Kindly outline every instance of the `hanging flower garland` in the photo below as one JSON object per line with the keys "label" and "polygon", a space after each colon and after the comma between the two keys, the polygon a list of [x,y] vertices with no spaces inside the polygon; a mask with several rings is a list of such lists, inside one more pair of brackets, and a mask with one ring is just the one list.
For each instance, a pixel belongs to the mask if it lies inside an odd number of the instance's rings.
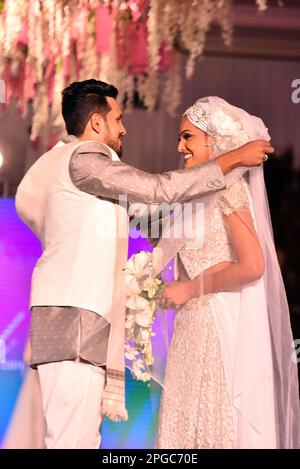
{"label": "hanging flower garland", "polygon": [[[181,62],[183,49],[186,57],[186,75],[189,79],[194,73],[195,60],[203,53],[207,32],[213,21],[220,25],[223,40],[228,46],[231,42],[233,29],[232,13],[234,0],[43,0],[0,0],[0,78],[5,81],[7,93],[6,106],[10,105],[12,99],[16,99],[23,114],[27,112],[27,103],[32,100],[33,112],[32,139],[41,138],[49,141],[49,128],[58,136],[64,128],[60,113],[60,91],[72,81],[94,78],[110,82],[116,86],[128,109],[132,108],[136,92],[147,109],[154,110],[161,100],[168,112],[174,115],[181,98]],[[261,12],[267,8],[267,0],[254,0]]]}

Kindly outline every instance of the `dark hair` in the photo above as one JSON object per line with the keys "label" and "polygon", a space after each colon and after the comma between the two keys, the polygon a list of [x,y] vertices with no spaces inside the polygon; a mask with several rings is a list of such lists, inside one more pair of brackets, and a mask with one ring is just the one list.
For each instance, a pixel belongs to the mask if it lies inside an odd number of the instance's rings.
{"label": "dark hair", "polygon": [[118,94],[118,90],[114,86],[98,80],[92,79],[82,81],[80,82],[74,82],[67,87],[62,92],[62,113],[68,134],[79,136],[83,133],[87,123],[92,114],[96,112],[101,114],[105,117],[111,108],[107,102],[106,97],[116,98]]}

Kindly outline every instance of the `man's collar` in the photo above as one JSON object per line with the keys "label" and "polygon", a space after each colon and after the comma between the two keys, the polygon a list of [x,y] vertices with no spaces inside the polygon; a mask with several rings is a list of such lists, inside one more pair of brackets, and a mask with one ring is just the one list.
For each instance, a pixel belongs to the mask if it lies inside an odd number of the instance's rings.
{"label": "man's collar", "polygon": [[[120,159],[116,152],[110,147],[107,145],[101,142],[97,142],[95,143],[100,143],[106,147],[107,148],[108,148],[112,156],[112,160],[115,161],[119,161]],[[75,143],[75,142],[80,140],[79,138],[71,134],[69,135],[64,140],[64,141],[66,144],[71,143]]]}

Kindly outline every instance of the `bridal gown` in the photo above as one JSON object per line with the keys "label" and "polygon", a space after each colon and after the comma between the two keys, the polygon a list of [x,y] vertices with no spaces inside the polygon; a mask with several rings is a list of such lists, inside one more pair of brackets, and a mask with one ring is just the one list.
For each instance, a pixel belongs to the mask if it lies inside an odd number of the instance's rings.
{"label": "bridal gown", "polygon": [[[224,362],[224,351],[222,335],[226,335],[231,343],[231,349],[234,349],[236,342],[235,332],[237,328],[239,309],[234,296],[218,293],[192,299],[179,309],[176,315],[173,334],[168,357],[160,411],[157,444],[157,448],[239,448],[238,433],[232,399],[232,370]],[[223,219],[235,210],[249,205],[250,201],[245,180],[239,180],[228,189],[218,200],[218,205],[213,208],[212,216],[205,220],[204,240],[202,247],[197,246],[197,240],[189,241],[182,247],[178,254],[188,276],[192,279],[208,268],[223,261],[236,261],[235,256],[229,241]],[[229,320],[225,324],[226,332],[216,323],[213,304],[219,295],[219,305],[223,304],[221,313]],[[272,407],[269,424],[273,425]]]}

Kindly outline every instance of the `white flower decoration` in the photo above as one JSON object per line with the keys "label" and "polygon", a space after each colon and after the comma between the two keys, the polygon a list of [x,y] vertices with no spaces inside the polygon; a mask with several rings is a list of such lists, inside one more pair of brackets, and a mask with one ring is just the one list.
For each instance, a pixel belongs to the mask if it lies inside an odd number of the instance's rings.
{"label": "white flower decoration", "polygon": [[154,361],[152,353],[151,338],[155,335],[151,328],[155,318],[155,313],[158,307],[158,298],[163,285],[161,279],[151,277],[153,262],[153,256],[150,252],[142,251],[130,258],[125,269],[127,290],[126,295],[126,338],[128,342],[125,347],[125,357],[132,362],[131,370],[134,377],[139,380],[146,381],[150,381],[150,376],[147,370],[153,365]]}
{"label": "white flower decoration", "polygon": [[227,135],[233,135],[241,131],[241,125],[230,116],[227,114],[221,109],[217,109],[216,111],[211,114],[210,118],[212,126],[215,128],[217,134],[224,136]]}
{"label": "white flower decoration", "polygon": [[155,310],[156,304],[152,305],[153,304],[148,304],[148,308],[146,308],[143,310],[138,310],[135,316],[135,321],[137,325],[146,328],[150,326],[151,326],[153,319],[153,314]]}

